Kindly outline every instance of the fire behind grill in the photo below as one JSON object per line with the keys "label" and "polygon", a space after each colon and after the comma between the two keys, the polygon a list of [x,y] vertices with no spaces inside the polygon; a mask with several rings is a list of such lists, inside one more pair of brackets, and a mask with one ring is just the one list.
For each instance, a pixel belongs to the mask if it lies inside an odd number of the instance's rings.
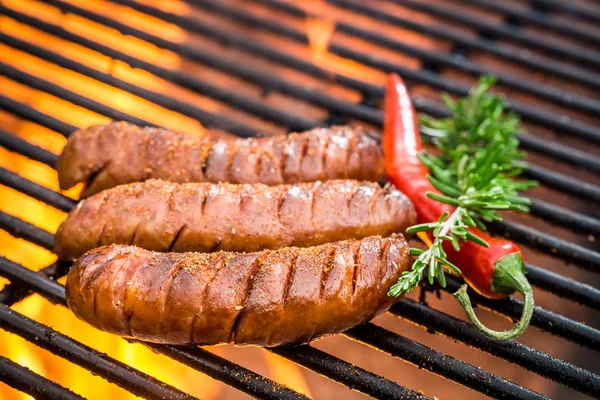
{"label": "fire behind grill", "polygon": [[[30,128],[47,136],[67,136],[79,126],[115,119],[142,125],[157,125],[198,134],[206,127],[245,136],[279,133],[335,123],[358,122],[380,127],[384,72],[397,71],[411,83],[418,110],[437,117],[448,114],[439,103],[440,90],[463,96],[481,73],[494,72],[514,111],[520,114],[529,133],[519,134],[523,149],[530,151],[527,175],[544,185],[532,192],[532,218],[512,215],[491,229],[524,245],[526,258],[540,266],[527,264],[528,277],[536,289],[538,303],[529,332],[518,342],[494,342],[480,335],[472,326],[450,314],[461,316],[448,293],[457,289],[461,281],[451,277],[439,300],[424,289],[418,302],[414,297],[401,300],[385,317],[343,333],[355,344],[336,337],[309,345],[256,351],[271,352],[363,394],[378,398],[448,397],[448,393],[522,399],[587,395],[600,398],[600,379],[595,354],[600,348],[600,330],[578,322],[597,323],[600,295],[598,277],[600,255],[594,241],[600,232],[598,205],[600,201],[599,112],[600,63],[598,9],[547,0],[502,3],[485,0],[452,3],[408,0],[373,2],[338,0],[315,2],[305,9],[295,3],[270,0],[245,2],[187,1],[183,3],[119,0],[120,6],[46,0],[45,5],[5,0],[0,3],[0,146],[23,157],[53,168],[60,146],[33,136],[13,134]],[[65,275],[71,263],[57,262],[41,269],[27,265],[27,254],[11,252],[9,247],[19,242],[6,236],[8,245],[0,245],[0,275],[11,282],[0,292],[0,327],[78,365],[139,396],[151,398],[188,398],[184,392],[60,333],[15,310],[19,303],[35,292],[60,307],[65,305],[63,286],[55,281]],[[304,395],[205,349],[145,344],[154,350],[256,398],[300,398]],[[57,215],[74,207],[74,200],[39,183],[39,164],[33,170],[2,162],[0,181],[9,195],[18,192],[51,206],[44,212]],[[3,357],[0,361],[0,380],[38,398],[80,398],[67,389]],[[0,201],[0,229],[42,248],[52,249],[53,236],[34,215]],[[490,301],[472,294],[478,307],[515,319],[523,309],[521,300]],[[398,358],[434,374],[405,367],[403,376],[389,370],[404,368]],[[97,92],[114,93],[114,87],[131,94],[114,100]],[[331,394],[350,395],[315,378]],[[79,87],[82,77],[94,79],[94,86]],[[332,397],[318,388],[312,390],[314,397]],[[429,336],[391,315],[426,329]],[[365,361],[365,353],[386,367]],[[495,323],[497,316],[482,315],[486,322]],[[490,365],[494,373],[478,368],[477,364]],[[473,391],[436,378],[434,373]],[[231,348],[229,356],[246,350]],[[32,93],[43,99],[32,104]]]}

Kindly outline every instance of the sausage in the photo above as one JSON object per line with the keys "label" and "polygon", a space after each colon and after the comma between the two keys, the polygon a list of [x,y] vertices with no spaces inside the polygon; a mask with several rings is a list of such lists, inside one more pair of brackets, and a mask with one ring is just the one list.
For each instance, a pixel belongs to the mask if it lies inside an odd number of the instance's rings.
{"label": "sausage", "polygon": [[390,185],[381,188],[377,183],[348,180],[338,180],[290,185],[267,186],[260,184],[196,183],[180,184],[157,180],[149,180],[145,182],[118,186],[81,201],[70,213],[56,233],[54,252],[62,259],[73,259],[96,247],[112,244],[129,244],[156,251],[177,252],[193,251],[210,252],[221,250],[230,251],[254,251],[292,246],[306,247],[339,240],[377,235],[387,236],[395,232],[402,232],[416,221],[414,207],[403,194]]}
{"label": "sausage", "polygon": [[300,133],[261,138],[216,139],[209,137],[194,137],[157,128],[142,128],[123,121],[106,125],[96,125],[73,133],[58,160],[57,169],[60,187],[66,190],[83,181],[86,185],[80,197],[86,197],[108,188],[123,184],[155,178],[176,182],[215,182],[281,184],[345,178],[376,181],[383,175],[383,161],[378,135],[359,128],[340,126],[329,128],[319,128]]}
{"label": "sausage", "polygon": [[265,346],[308,342],[322,336],[339,332],[365,322],[388,309],[397,299],[387,295],[388,290],[410,266],[409,248],[403,236],[395,234],[387,238],[374,236],[360,240],[347,240],[306,248],[290,247],[253,253],[160,253],[125,245],[114,245],[95,249],[82,256],[69,271],[66,286],[67,304],[79,318],[102,330],[123,336],[152,342],[180,345],[209,345],[221,343],[250,344]]}

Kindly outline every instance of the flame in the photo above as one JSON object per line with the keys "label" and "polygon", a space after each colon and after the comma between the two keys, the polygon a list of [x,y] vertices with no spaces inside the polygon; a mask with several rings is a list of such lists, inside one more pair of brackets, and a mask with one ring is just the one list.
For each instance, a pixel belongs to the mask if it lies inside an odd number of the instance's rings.
{"label": "flame", "polygon": [[336,73],[363,80],[372,83],[381,81],[382,72],[366,66],[355,61],[343,58],[329,52],[328,49],[330,43],[335,32],[335,22],[329,19],[320,17],[308,17],[306,20],[306,31],[309,42],[309,46],[313,62],[321,67]]}
{"label": "flame", "polygon": [[275,354],[267,352],[263,352],[266,364],[273,379],[289,387],[293,388],[297,391],[306,395],[311,398],[313,398],[307,382],[300,368],[292,362]]}

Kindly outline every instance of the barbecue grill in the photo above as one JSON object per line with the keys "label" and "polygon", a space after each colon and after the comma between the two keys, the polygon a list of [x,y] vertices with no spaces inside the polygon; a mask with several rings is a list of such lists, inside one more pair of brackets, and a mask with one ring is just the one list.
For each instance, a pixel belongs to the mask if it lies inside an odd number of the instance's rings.
{"label": "barbecue grill", "polygon": [[[344,360],[344,351],[329,352],[326,343],[256,350],[272,353],[340,384],[331,390],[350,396],[342,386],[374,398],[414,398],[447,397],[432,388],[457,388],[467,395],[525,399],[588,396],[600,398],[599,365],[593,352],[600,350],[600,328],[598,324],[600,253],[595,241],[600,233],[600,128],[599,74],[600,8],[592,0],[571,2],[545,0],[496,2],[489,0],[454,1],[396,0],[373,2],[335,0],[295,3],[281,0],[235,1],[190,0],[179,2],[119,0],[119,4],[49,0],[41,4],[22,0],[0,1],[0,144],[4,149],[0,157],[16,153],[38,164],[34,172],[3,161],[0,174],[4,192],[48,204],[47,213],[68,212],[77,202],[36,179],[40,164],[54,168],[60,147],[43,141],[43,135],[66,137],[83,124],[78,117],[94,115],[95,121],[122,120],[145,126],[163,125],[197,134],[205,127],[245,137],[306,129],[338,123],[357,122],[382,127],[383,73],[399,72],[411,86],[417,110],[439,118],[449,114],[439,101],[439,91],[464,96],[480,75],[494,72],[512,110],[521,116],[527,133],[519,133],[522,148],[529,152],[526,176],[541,182],[541,187],[532,191],[532,216],[511,215],[490,228],[494,233],[512,238],[524,248],[528,276],[538,299],[530,330],[519,341],[497,342],[484,337],[466,321],[450,295],[463,282],[449,276],[447,288],[429,287],[398,302],[385,317],[342,333],[360,350],[393,366],[408,363],[427,371],[426,375],[409,366],[419,377],[356,366],[361,359]],[[0,327],[143,398],[194,398],[185,392],[15,310],[19,303],[36,293],[57,307],[66,306],[63,286],[58,281],[67,273],[70,262],[56,262],[41,268],[31,267],[2,245],[0,276],[9,281],[0,292]],[[148,348],[256,398],[295,399],[307,396],[215,353],[212,349],[145,344]],[[81,398],[67,387],[0,356],[0,381],[37,398]],[[21,239],[51,251],[54,236],[16,203],[9,207],[0,199],[0,228],[11,236],[9,246]],[[502,317],[518,319],[522,310],[521,300],[492,301],[470,294],[486,323],[493,324]],[[119,102],[79,88],[78,82],[93,82],[96,86],[129,93]],[[42,133],[32,139],[18,130],[24,126]],[[34,102],[25,92],[41,95],[46,102]],[[478,367],[480,363],[494,366],[493,373]],[[320,47],[314,39],[329,35]],[[137,43],[154,52],[140,52]],[[510,381],[502,375],[515,369]],[[432,385],[413,385],[431,380]]]}

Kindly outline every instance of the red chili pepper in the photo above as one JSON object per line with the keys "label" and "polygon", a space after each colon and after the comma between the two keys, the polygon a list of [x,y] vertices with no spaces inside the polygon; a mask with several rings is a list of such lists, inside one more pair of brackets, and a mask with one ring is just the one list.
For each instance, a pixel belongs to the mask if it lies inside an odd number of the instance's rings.
{"label": "red chili pepper", "polygon": [[[469,228],[470,232],[483,239],[489,244],[488,248],[470,241],[460,241],[460,251],[456,251],[448,240],[443,243],[443,247],[449,261],[459,268],[464,279],[475,291],[489,298],[502,299],[518,290],[526,298],[522,318],[510,331],[502,332],[493,331],[482,325],[475,315],[464,285],[454,295],[464,308],[472,323],[487,336],[496,339],[508,340],[518,336],[527,328],[533,312],[533,297],[532,290],[525,276],[524,264],[519,248],[511,241],[493,238],[476,228]],[[395,74],[388,76],[384,109],[384,121],[383,146],[387,179],[412,200],[416,209],[419,223],[435,222],[445,212],[452,214],[454,207],[429,198],[427,192],[440,193],[427,179],[429,170],[416,156],[423,150],[417,123],[418,119],[407,89],[401,78]]]}

